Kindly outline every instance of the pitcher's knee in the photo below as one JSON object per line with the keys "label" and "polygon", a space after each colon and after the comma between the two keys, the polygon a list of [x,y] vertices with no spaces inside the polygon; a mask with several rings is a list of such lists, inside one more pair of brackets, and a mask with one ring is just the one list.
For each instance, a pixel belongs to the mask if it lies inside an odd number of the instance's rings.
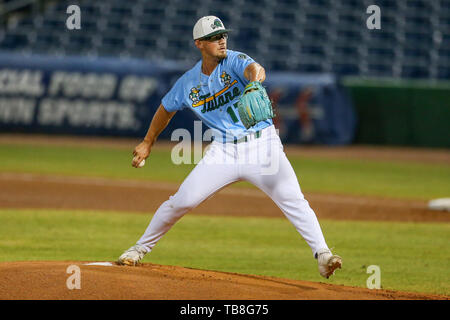
{"label": "pitcher's knee", "polygon": [[286,197],[282,199],[278,199],[278,201],[276,201],[279,206],[283,211],[292,212],[296,212],[296,214],[311,214],[312,210],[310,206],[308,201],[303,197],[297,197],[299,196],[295,197]]}
{"label": "pitcher's knee", "polygon": [[177,196],[177,194],[175,194],[175,195],[170,197],[168,201],[168,204],[172,210],[173,209],[177,214],[183,215],[197,206],[197,202],[187,197],[183,197]]}
{"label": "pitcher's knee", "polygon": [[302,203],[306,201],[302,193],[295,190],[275,190],[277,191],[273,193],[272,198],[275,200],[280,202],[293,203],[293,202]]}

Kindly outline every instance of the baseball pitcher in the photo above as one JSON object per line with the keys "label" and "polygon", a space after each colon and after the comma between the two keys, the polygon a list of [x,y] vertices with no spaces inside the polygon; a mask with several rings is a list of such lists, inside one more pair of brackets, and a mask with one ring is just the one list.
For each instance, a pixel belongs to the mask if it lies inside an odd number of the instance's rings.
{"label": "baseball pitcher", "polygon": [[141,162],[147,158],[156,139],[178,110],[188,108],[193,112],[211,129],[214,139],[204,156],[180,186],[176,193],[163,203],[157,210],[144,233],[134,246],[124,252],[118,259],[118,264],[136,266],[144,256],[151,251],[164,234],[185,214],[226,186],[238,181],[248,181],[266,193],[278,206],[311,248],[313,255],[317,260],[320,274],[327,278],[342,266],[342,258],[332,254],[326,243],[316,216],[302,193],[295,173],[283,150],[282,144],[272,122],[274,115],[271,103],[262,84],[266,78],[265,69],[246,54],[226,49],[229,30],[225,28],[221,20],[214,16],[204,16],[197,21],[193,29],[193,38],[202,58],[195,66],[180,77],[171,89],[163,98],[151,122],[147,133],[142,142],[134,149],[132,165],[137,168]]}

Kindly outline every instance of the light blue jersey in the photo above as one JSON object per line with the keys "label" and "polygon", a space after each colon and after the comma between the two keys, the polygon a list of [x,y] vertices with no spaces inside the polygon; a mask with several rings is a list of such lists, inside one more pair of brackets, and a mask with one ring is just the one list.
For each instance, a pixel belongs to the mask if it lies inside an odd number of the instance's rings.
{"label": "light blue jersey", "polygon": [[238,139],[248,134],[265,128],[273,124],[271,119],[260,122],[247,130],[240,120],[237,108],[237,102],[245,87],[249,82],[244,76],[244,71],[247,66],[255,61],[247,55],[237,51],[227,50],[227,58],[223,59],[209,76],[206,75],[201,72],[201,60],[191,69],[181,76],[167,94],[162,98],[162,104],[168,112],[178,111],[184,108],[188,108],[196,114],[204,124],[211,128],[216,136],[218,132],[227,141],[233,141],[234,137]]}

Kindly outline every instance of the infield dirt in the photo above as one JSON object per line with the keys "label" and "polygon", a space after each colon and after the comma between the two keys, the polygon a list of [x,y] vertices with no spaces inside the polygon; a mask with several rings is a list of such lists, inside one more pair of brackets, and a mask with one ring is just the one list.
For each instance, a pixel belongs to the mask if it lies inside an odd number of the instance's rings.
{"label": "infield dirt", "polygon": [[[315,282],[294,280],[271,277],[192,269],[174,266],[167,266],[147,263],[136,267],[114,266],[86,266],[87,262],[73,261],[55,261],[41,262],[13,262],[0,264],[0,300],[86,300],[207,300],[368,300],[416,300],[443,299],[448,300],[450,297],[434,295],[383,290],[374,290]],[[66,271],[70,265],[77,265],[80,269],[80,289],[69,290],[66,284],[69,275]]]}

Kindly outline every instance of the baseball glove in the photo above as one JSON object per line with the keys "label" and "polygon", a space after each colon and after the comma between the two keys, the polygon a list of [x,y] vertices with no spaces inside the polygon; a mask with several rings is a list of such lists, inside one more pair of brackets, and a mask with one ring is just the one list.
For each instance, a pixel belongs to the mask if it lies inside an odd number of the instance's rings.
{"label": "baseball glove", "polygon": [[258,122],[266,120],[274,117],[274,115],[271,102],[268,96],[266,91],[259,81],[253,81],[248,84],[245,88],[243,93],[239,99],[238,104],[238,111],[240,118],[246,129],[247,129],[257,124]]}

